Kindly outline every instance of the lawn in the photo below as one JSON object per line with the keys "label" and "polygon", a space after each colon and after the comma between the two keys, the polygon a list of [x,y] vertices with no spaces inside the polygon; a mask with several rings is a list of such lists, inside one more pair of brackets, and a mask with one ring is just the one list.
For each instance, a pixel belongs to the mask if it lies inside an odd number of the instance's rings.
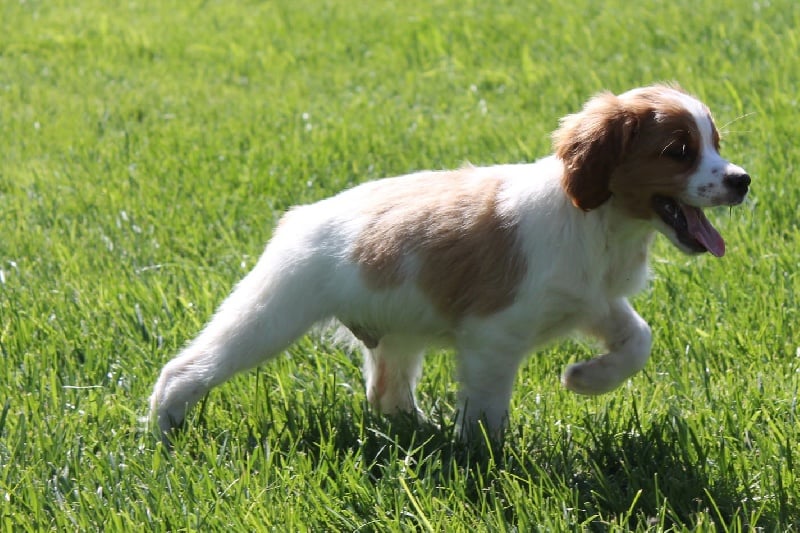
{"label": "lawn", "polygon": [[[0,528],[5,531],[180,531],[481,531],[646,530],[787,531],[800,527],[800,223],[800,119],[800,4],[794,0],[495,2],[460,1],[350,2],[344,0],[200,1],[7,0],[0,4]],[[723,154],[747,169],[755,180],[746,204],[709,214],[728,242],[726,257],[687,257],[659,237],[653,251],[651,284],[633,303],[654,330],[654,350],[647,368],[617,391],[592,399],[565,392],[557,378],[566,364],[591,355],[594,346],[582,340],[565,341],[533,354],[518,376],[505,446],[493,453],[464,449],[451,436],[456,389],[451,353],[430,353],[419,390],[420,404],[442,428],[394,426],[367,409],[357,356],[321,337],[305,337],[274,363],[240,376],[209,394],[169,453],[142,421],[158,370],[199,330],[238,279],[252,267],[282,212],[367,180],[423,169],[533,160],[550,152],[550,134],[562,116],[602,89],[617,90],[673,79],[708,103],[723,133]]]}

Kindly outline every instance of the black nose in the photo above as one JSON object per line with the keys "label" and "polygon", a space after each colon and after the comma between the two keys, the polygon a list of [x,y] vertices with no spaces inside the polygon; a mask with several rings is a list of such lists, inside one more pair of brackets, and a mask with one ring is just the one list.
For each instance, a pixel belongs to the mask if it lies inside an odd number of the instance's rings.
{"label": "black nose", "polygon": [[726,186],[732,189],[739,194],[743,196],[747,193],[751,180],[750,176],[746,173],[738,173],[734,174],[730,174],[725,176],[723,180]]}

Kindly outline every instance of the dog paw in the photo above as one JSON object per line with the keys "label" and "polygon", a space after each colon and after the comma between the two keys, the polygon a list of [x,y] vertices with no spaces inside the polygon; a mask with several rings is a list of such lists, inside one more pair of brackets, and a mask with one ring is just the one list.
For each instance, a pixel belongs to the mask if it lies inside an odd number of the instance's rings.
{"label": "dog paw", "polygon": [[610,391],[618,387],[621,381],[614,376],[609,375],[609,368],[596,358],[591,360],[575,363],[568,366],[562,375],[561,380],[562,385],[569,390],[576,393],[586,395],[599,395]]}

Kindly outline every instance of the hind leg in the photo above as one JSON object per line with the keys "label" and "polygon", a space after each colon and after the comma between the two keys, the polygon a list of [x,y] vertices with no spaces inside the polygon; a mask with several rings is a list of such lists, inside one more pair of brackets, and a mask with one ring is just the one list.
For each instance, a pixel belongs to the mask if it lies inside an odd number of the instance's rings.
{"label": "hind leg", "polygon": [[293,275],[279,275],[280,269],[270,263],[269,258],[262,259],[253,271],[245,277],[225,301],[198,337],[163,368],[150,398],[150,419],[156,421],[163,434],[182,424],[188,411],[212,388],[226,381],[238,372],[251,368],[278,355],[292,342],[304,333],[316,322],[327,315],[319,289],[312,281],[314,273],[312,268],[298,268]]}
{"label": "hind leg", "polygon": [[390,335],[381,338],[376,348],[366,350],[363,370],[366,384],[367,398],[373,408],[385,415],[404,413],[412,414],[420,419],[425,418],[416,406],[415,389],[421,375],[424,343],[417,339]]}

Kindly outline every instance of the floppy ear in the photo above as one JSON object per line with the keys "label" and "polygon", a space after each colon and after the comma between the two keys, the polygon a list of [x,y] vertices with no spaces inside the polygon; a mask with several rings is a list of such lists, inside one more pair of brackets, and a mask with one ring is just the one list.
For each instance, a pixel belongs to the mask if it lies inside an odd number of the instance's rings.
{"label": "floppy ear", "polygon": [[614,168],[620,163],[630,140],[636,131],[638,124],[637,116],[630,110],[613,94],[606,92],[594,97],[587,102],[581,112],[564,117],[560,123],[560,127],[553,135],[555,154],[564,162],[563,188],[575,206],[586,211],[596,208],[610,198],[609,181]]}

